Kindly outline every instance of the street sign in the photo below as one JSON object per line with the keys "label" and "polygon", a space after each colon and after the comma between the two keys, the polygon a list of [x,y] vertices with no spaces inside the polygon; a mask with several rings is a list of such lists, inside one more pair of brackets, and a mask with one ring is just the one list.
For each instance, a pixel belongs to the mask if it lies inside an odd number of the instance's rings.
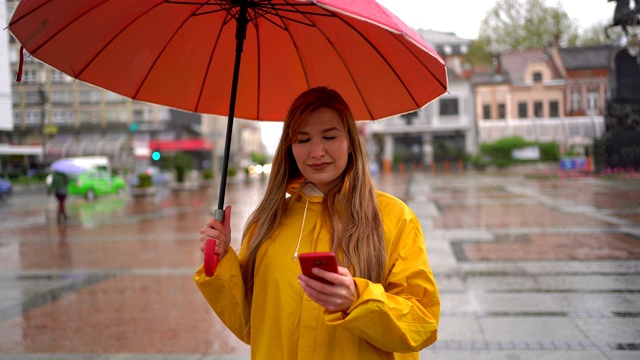
{"label": "street sign", "polygon": [[49,125],[45,125],[43,129],[43,133],[46,135],[54,135],[58,133],[59,129],[58,125],[50,124]]}

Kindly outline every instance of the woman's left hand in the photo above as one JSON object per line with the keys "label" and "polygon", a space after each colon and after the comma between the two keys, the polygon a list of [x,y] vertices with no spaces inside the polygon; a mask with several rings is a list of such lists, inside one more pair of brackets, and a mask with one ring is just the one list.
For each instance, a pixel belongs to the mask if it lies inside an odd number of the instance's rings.
{"label": "woman's left hand", "polygon": [[357,290],[352,276],[349,270],[343,267],[338,267],[338,273],[333,273],[317,268],[312,269],[313,273],[332,282],[333,285],[321,283],[302,274],[298,275],[299,282],[307,296],[314,301],[326,309],[331,312],[344,312],[348,310],[356,296]]}

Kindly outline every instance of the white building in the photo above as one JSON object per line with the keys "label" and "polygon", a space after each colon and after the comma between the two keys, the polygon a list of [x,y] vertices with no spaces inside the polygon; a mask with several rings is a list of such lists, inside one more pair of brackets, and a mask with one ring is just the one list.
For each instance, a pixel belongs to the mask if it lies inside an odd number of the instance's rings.
{"label": "white building", "polygon": [[477,134],[474,113],[474,101],[472,84],[462,61],[471,40],[459,38],[454,34],[420,29],[417,33],[444,58],[448,69],[449,88],[447,93],[418,111],[393,117],[368,124],[365,131],[367,135],[371,160],[380,163],[383,172],[388,172],[395,168],[410,166],[424,167],[441,166],[446,163],[454,163],[465,158],[465,154],[477,152]]}

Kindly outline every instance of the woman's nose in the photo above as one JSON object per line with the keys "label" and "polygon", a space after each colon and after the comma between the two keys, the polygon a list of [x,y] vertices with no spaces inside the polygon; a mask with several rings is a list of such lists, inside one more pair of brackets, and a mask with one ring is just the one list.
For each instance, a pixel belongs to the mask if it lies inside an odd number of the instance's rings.
{"label": "woman's nose", "polygon": [[325,148],[324,144],[320,141],[312,140],[311,143],[310,151],[310,155],[315,158],[322,157],[325,153]]}

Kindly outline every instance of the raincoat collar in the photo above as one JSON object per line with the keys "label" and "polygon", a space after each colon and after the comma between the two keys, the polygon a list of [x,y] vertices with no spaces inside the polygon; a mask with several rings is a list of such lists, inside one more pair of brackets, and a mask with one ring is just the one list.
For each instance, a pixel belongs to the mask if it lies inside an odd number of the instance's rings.
{"label": "raincoat collar", "polygon": [[288,186],[287,193],[292,196],[297,193],[305,199],[311,202],[322,202],[324,195],[313,183],[309,182],[303,177],[299,177],[291,182]]}

